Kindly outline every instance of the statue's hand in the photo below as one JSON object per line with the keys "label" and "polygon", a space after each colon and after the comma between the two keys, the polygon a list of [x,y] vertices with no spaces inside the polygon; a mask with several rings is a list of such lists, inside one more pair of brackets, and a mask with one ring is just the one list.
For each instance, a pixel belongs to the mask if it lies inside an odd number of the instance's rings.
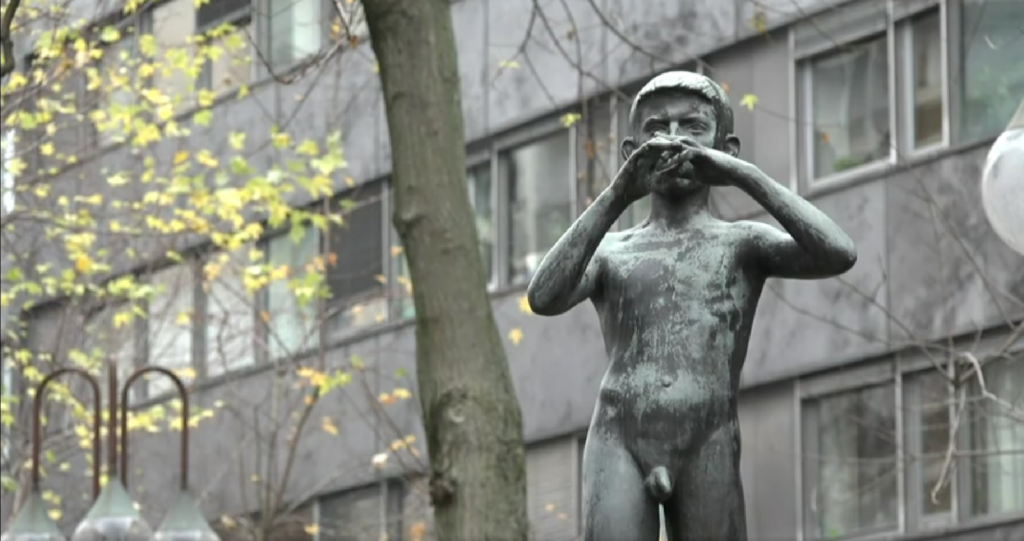
{"label": "statue's hand", "polygon": [[729,186],[735,170],[737,159],[724,152],[711,148],[705,147],[688,137],[683,137],[677,140],[684,146],[685,152],[678,154],[677,159],[685,156],[686,162],[680,165],[691,170],[685,175],[705,185],[718,186]]}
{"label": "statue's hand", "polygon": [[614,191],[630,203],[645,197],[650,193],[651,183],[658,175],[664,174],[689,159],[690,152],[681,141],[660,137],[656,137],[647,141],[631,154],[614,180],[611,187]]}

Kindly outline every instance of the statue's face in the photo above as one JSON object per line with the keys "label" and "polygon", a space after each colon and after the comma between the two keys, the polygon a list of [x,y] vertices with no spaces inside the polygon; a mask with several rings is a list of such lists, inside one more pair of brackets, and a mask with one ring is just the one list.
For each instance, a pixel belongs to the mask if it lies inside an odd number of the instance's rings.
{"label": "statue's face", "polygon": [[[715,109],[709,101],[700,96],[687,93],[672,92],[653,95],[639,104],[635,120],[637,144],[640,145],[656,137],[674,139],[687,137],[703,147],[715,148],[717,128]],[[693,176],[693,168],[688,165],[651,179],[651,191],[675,197],[686,195],[703,187]]]}

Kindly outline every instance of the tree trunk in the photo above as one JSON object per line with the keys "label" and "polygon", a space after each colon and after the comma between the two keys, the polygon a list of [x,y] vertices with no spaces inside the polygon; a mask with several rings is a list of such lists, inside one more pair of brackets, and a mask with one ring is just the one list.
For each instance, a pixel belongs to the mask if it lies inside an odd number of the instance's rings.
{"label": "tree trunk", "polygon": [[393,221],[406,250],[416,311],[417,373],[430,461],[430,490],[439,541],[527,540],[525,461],[521,413],[487,291],[465,171],[465,143],[456,48],[448,0],[363,0],[372,45],[379,64],[392,149],[394,208]]}

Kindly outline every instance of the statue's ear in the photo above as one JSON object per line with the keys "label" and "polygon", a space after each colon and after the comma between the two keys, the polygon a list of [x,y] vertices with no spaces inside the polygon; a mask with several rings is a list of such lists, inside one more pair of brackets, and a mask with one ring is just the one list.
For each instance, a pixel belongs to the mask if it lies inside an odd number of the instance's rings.
{"label": "statue's ear", "polygon": [[723,146],[722,151],[728,154],[733,157],[737,157],[740,151],[741,145],[739,138],[736,136],[731,134],[726,137]]}
{"label": "statue's ear", "polygon": [[621,155],[624,163],[636,150],[637,146],[636,141],[631,137],[627,137],[622,140],[621,146]]}

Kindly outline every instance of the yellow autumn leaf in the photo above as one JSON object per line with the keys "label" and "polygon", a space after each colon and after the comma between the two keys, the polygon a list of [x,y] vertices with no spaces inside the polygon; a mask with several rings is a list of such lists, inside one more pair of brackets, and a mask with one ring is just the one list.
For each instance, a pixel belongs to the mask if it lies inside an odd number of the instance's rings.
{"label": "yellow autumn leaf", "polygon": [[755,94],[745,94],[740,101],[740,105],[745,106],[748,110],[753,111],[759,99]]}
{"label": "yellow autumn leaf", "polygon": [[508,336],[509,340],[514,344],[512,345],[518,345],[522,341],[523,335],[523,331],[519,328],[514,328],[509,331]]}
{"label": "yellow autumn leaf", "polygon": [[323,417],[322,422],[322,427],[325,432],[334,436],[338,436],[338,428],[330,417]]}
{"label": "yellow autumn leaf", "polygon": [[189,151],[185,150],[181,150],[176,153],[173,161],[174,165],[179,165],[183,163],[188,159],[190,155]]}
{"label": "yellow autumn leaf", "polygon": [[391,394],[397,399],[403,400],[411,398],[411,393],[408,389],[402,388],[396,388]]}
{"label": "yellow autumn leaf", "polygon": [[272,142],[274,147],[281,149],[287,148],[290,144],[291,140],[289,134],[284,132],[275,133],[272,137]]}
{"label": "yellow autumn leaf", "polygon": [[41,154],[45,156],[53,156],[55,149],[53,142],[47,142],[40,145],[39,149]]}
{"label": "yellow autumn leaf", "polygon": [[312,536],[317,536],[319,532],[319,525],[315,523],[305,525],[304,530],[307,535]]}
{"label": "yellow autumn leaf", "polygon": [[372,464],[374,468],[381,469],[385,467],[388,459],[388,453],[379,453],[374,455],[372,459]]}
{"label": "yellow autumn leaf", "polygon": [[527,314],[532,314],[533,312],[529,302],[528,297],[524,295],[524,296],[520,297],[519,302],[520,311]]}
{"label": "yellow autumn leaf", "polygon": [[56,522],[60,521],[63,515],[61,509],[52,509],[48,511],[48,515],[52,521]]}
{"label": "yellow autumn leaf", "polygon": [[580,114],[576,113],[568,113],[559,118],[564,127],[568,128],[574,125],[582,118]]}
{"label": "yellow autumn leaf", "polygon": [[505,60],[500,63],[500,67],[506,69],[517,69],[521,67],[520,63],[515,60]]}
{"label": "yellow autumn leaf", "polygon": [[75,268],[79,273],[86,274],[90,273],[94,268],[94,262],[85,254],[79,254],[75,259]]}

